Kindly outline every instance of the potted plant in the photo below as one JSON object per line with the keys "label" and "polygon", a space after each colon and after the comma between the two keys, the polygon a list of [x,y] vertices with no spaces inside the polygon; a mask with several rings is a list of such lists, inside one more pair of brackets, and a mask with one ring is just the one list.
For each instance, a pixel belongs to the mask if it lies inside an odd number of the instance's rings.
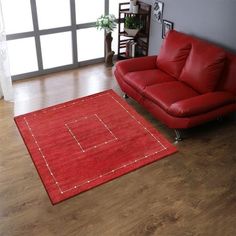
{"label": "potted plant", "polygon": [[135,16],[127,16],[125,19],[124,25],[124,29],[126,33],[130,36],[135,36],[139,31],[142,27],[142,22]]}
{"label": "potted plant", "polygon": [[97,29],[101,30],[105,30],[105,62],[106,66],[112,66],[113,64],[113,59],[114,51],[112,51],[111,46],[112,41],[113,39],[111,33],[112,35],[112,31],[116,28],[116,24],[117,25],[115,16],[111,14],[107,15],[103,15],[97,19],[96,24]]}

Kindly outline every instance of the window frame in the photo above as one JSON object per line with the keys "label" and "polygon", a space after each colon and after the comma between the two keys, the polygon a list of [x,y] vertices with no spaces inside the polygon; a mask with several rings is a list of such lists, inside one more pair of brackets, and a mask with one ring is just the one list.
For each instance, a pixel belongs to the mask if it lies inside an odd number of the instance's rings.
{"label": "window frame", "polygon": [[[16,80],[34,77],[51,73],[58,72],[66,70],[75,69],[81,66],[92,64],[104,61],[104,57],[92,59],[86,61],[78,62],[77,45],[77,30],[95,27],[95,22],[86,23],[80,24],[76,24],[76,8],[75,10],[76,5],[75,0],[70,0],[70,5],[71,25],[62,27],[55,28],[45,29],[40,30],[39,28],[37,12],[36,0],[30,0],[31,9],[33,25],[33,31],[28,32],[24,32],[6,35],[7,41],[10,40],[20,39],[30,37],[34,37],[35,41],[36,48],[36,52],[38,64],[38,70],[26,73],[16,75],[12,76],[12,81]],[[52,68],[44,69],[43,66],[42,52],[41,47],[40,36],[52,34],[57,33],[62,33],[65,32],[71,32],[72,38],[72,64]],[[109,0],[104,0],[104,14],[109,14]]]}

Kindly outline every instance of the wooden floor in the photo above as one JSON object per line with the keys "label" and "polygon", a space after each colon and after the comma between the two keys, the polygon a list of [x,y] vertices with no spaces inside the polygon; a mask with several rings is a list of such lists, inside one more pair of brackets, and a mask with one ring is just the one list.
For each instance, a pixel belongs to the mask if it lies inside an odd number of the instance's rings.
{"label": "wooden floor", "polygon": [[[13,121],[13,116],[21,114],[101,91],[111,88],[121,95],[122,94],[112,75],[112,69],[106,69],[102,63],[84,68],[18,82],[14,82],[15,98],[15,103],[0,101],[0,236],[119,236],[150,236],[154,235],[163,236],[232,236],[236,235],[236,133],[235,122],[231,117],[220,122],[212,122],[206,125],[185,132],[186,139],[176,145],[180,152],[142,168],[103,185],[76,196],[57,205],[52,206],[24,144]],[[154,119],[132,100],[126,100],[172,142],[174,136],[173,132]]]}

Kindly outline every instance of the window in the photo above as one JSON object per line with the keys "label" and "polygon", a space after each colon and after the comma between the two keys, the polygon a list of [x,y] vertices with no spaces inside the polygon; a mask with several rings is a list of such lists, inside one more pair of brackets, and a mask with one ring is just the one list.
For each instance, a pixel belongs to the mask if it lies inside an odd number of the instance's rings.
{"label": "window", "polygon": [[119,3],[121,3],[130,2],[126,0],[109,0],[109,12],[110,14],[114,14],[117,19],[118,17],[119,7]]}
{"label": "window", "polygon": [[46,69],[60,66],[72,64],[72,52],[71,47],[72,49],[71,41],[72,43],[71,36],[71,32],[65,32],[61,33],[58,33],[40,36],[42,53],[43,64],[43,68]]}
{"label": "window", "polygon": [[66,0],[36,0],[36,2],[38,18],[39,29],[48,29],[62,27],[71,25],[70,4],[70,1]]}
{"label": "window", "polygon": [[104,33],[103,31],[99,31],[95,28],[86,28],[88,29],[83,29],[77,30],[77,35],[78,55],[78,60],[79,62],[93,59],[94,58],[99,58],[104,56]]}
{"label": "window", "polygon": [[25,38],[21,39],[11,40],[7,42],[8,47],[9,57],[10,66],[11,74],[14,75],[36,71],[38,70],[38,66],[36,52],[35,41],[33,37],[29,37],[31,38]]}
{"label": "window", "polygon": [[25,32],[33,31],[33,26],[31,10],[30,0],[1,0],[3,13],[5,27],[6,29],[6,34],[14,34],[18,33]]}
{"label": "window", "polygon": [[[1,0],[5,25],[7,36],[7,40],[9,51],[11,73],[14,79],[26,78],[60,70],[77,68],[81,63],[86,64],[92,63],[94,60],[98,61],[102,61],[104,56],[104,32],[100,31],[95,28],[95,23],[98,17],[102,15],[112,13],[117,15],[119,2],[124,2],[124,0],[100,0],[91,2],[86,0]],[[117,30],[113,34],[113,50],[117,51]]]}
{"label": "window", "polygon": [[105,9],[105,5],[103,0],[97,0],[92,2],[87,0],[76,0],[76,23],[79,24],[93,22],[95,22],[97,18],[104,14]]}

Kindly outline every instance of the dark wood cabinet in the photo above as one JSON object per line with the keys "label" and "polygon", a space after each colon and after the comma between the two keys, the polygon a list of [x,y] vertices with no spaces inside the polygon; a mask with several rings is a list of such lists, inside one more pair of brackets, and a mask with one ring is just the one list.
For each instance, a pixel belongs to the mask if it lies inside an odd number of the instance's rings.
{"label": "dark wood cabinet", "polygon": [[[151,5],[139,1],[136,3],[140,6],[139,7],[138,13],[136,13],[130,12],[129,6],[130,8],[130,6],[129,2],[125,3],[120,3],[119,6],[118,30],[118,59],[125,59],[133,57],[146,56],[148,55],[149,41],[150,26],[151,10]],[[134,36],[129,35],[125,30],[125,19],[128,17],[133,17],[137,19],[141,24],[142,26],[137,34]]]}

